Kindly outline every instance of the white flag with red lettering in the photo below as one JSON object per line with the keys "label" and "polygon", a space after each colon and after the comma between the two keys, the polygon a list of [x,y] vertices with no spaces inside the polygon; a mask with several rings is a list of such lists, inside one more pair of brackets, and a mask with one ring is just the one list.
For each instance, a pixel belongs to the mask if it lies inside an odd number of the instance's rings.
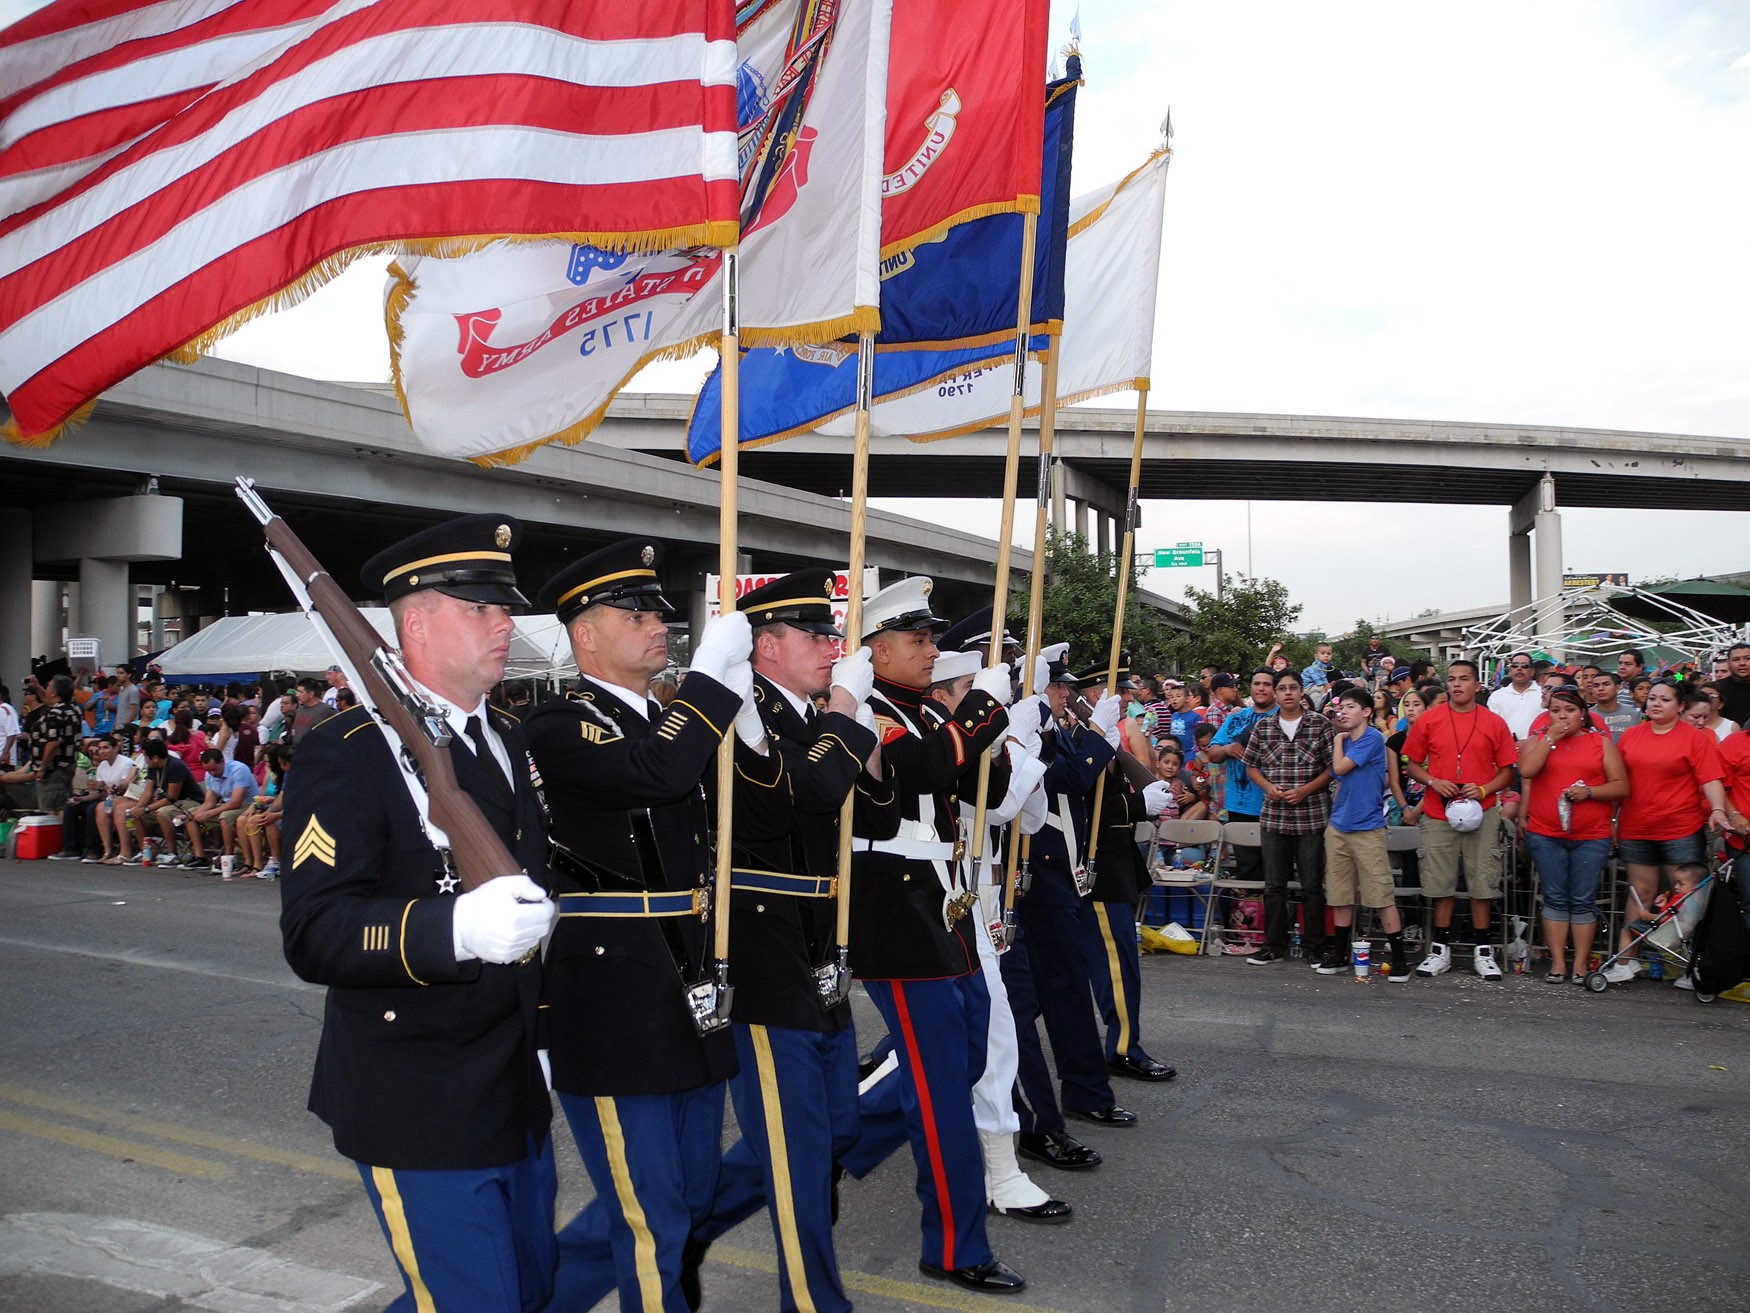
{"label": "white flag with red lettering", "polygon": [[291,301],[365,251],[460,250],[504,237],[561,236],[623,251],[734,241],[737,215],[734,0],[641,0],[636,4],[580,4],[546,0],[404,0],[59,0],[0,32],[0,384],[13,410],[7,436],[45,442],[107,387],[170,352],[187,359],[250,316]]}
{"label": "white flag with red lettering", "polygon": [[[545,442],[582,440],[597,425],[616,392],[649,360],[690,353],[715,340],[721,324],[720,251],[694,248],[640,256],[558,244],[493,247],[455,259],[429,257],[401,260],[392,269],[386,304],[397,389],[417,439],[434,451],[490,464],[515,462]],[[744,223],[740,267],[740,325],[743,344],[817,343],[878,326],[881,183],[890,0],[774,0],[745,22],[738,36]]]}

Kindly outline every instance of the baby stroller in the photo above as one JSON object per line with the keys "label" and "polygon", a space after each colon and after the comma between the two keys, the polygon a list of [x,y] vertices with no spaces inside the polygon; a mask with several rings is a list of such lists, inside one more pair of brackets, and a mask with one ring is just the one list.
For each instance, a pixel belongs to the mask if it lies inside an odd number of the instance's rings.
{"label": "baby stroller", "polygon": [[1733,844],[1734,854],[1722,861],[1718,869],[1685,894],[1668,900],[1629,944],[1601,962],[1584,980],[1589,992],[1603,992],[1609,984],[1604,972],[1645,944],[1677,961],[1682,974],[1691,982],[1697,1003],[1713,1003],[1720,992],[1739,983],[1750,971],[1750,929],[1746,926],[1734,869],[1740,847]]}

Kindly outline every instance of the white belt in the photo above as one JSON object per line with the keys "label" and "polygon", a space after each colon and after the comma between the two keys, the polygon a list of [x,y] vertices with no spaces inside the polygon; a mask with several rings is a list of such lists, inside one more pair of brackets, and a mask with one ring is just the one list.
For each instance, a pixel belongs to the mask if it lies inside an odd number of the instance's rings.
{"label": "white belt", "polygon": [[913,860],[940,862],[949,862],[955,860],[956,845],[951,843],[902,837],[889,839],[870,839],[858,838],[853,840],[853,850],[887,854]]}

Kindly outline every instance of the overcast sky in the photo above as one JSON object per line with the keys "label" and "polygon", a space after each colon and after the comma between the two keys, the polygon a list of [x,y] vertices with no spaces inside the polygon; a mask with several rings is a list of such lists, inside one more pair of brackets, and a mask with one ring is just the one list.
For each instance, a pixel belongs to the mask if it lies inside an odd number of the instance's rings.
{"label": "overcast sky", "polygon": [[[1079,103],[1074,189],[1081,192],[1129,171],[1146,156],[1170,101],[1175,131],[1150,405],[1177,409],[1511,422],[1750,437],[1750,5],[1740,0],[1550,0],[1431,5],[1371,0],[1257,0],[1245,5],[1149,0],[1085,0],[1079,5],[1086,87]],[[1504,508],[1258,503],[1252,507],[1251,566],[1287,584],[1309,627],[1503,601],[1507,593]],[[266,367],[346,380],[387,378],[378,262],[286,313],[244,329],[216,354]],[[1565,564],[1578,571],[1628,570],[1634,577],[1750,568],[1750,515],[1578,510],[1564,513]],[[1148,503],[1141,549],[1199,537],[1242,570],[1248,555],[1244,504]],[[997,530],[995,506],[889,501],[890,508]],[[1151,572],[1147,587],[1174,596],[1183,582],[1213,587],[1212,570]],[[684,390],[700,372],[684,365],[648,372],[639,387]],[[1053,47],[1063,45],[1076,3],[1053,3]],[[0,2],[0,15],[36,7]],[[1128,393],[1098,404],[1134,406]]]}

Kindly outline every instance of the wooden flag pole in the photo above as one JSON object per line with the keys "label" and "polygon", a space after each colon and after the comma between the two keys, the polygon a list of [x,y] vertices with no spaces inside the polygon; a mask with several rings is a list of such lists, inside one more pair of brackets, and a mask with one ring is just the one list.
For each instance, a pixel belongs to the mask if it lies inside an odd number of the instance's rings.
{"label": "wooden flag pole", "polygon": [[[863,604],[862,587],[866,556],[866,522],[874,352],[872,332],[859,334],[857,407],[855,414],[851,517],[845,634],[845,651],[848,656],[860,649]],[[850,985],[849,953],[850,891],[855,787],[841,806],[836,901],[836,933],[837,955],[834,989],[836,999],[848,996]]]}
{"label": "wooden flag pole", "polygon": [[[1002,658],[1002,638],[1006,624],[1006,605],[1020,455],[1027,349],[1030,336],[1037,215],[1031,212],[1024,217],[1023,242],[1020,267],[1013,391],[1011,399],[1000,534],[997,541],[997,555],[988,664],[995,666]],[[990,771],[990,758],[987,752],[980,758],[974,824],[969,849],[972,860],[972,889],[976,891],[985,842],[987,799]]]}
{"label": "wooden flag pole", "polygon": [[[724,317],[720,348],[722,376],[719,465],[721,480],[719,573],[720,577],[720,615],[727,617],[736,611],[739,417],[739,357],[738,250],[731,248],[724,250]],[[733,992],[728,979],[730,904],[733,867],[733,788],[735,735],[732,728],[725,732],[718,752],[715,886],[713,900],[716,1015],[727,1021]]]}
{"label": "wooden flag pole", "polygon": [[[1060,338],[1053,337],[1045,357],[1042,372],[1042,398],[1038,446],[1037,494],[1027,636],[1020,686],[1022,699],[1042,690],[1032,688],[1034,668],[1042,646],[1042,613],[1048,517],[1050,506],[1050,480],[1054,441]],[[1020,863],[1024,851],[1030,856],[1031,836],[1019,836],[1017,825],[1012,828],[1008,854],[1007,879],[1004,895],[1005,923],[1012,923]]]}
{"label": "wooden flag pole", "polygon": [[[1126,509],[1126,526],[1119,554],[1116,603],[1105,696],[1116,696],[1116,684],[1135,544],[1134,539],[1138,518],[1138,503],[1148,391],[1147,383],[1139,387]],[[1088,859],[1091,866],[1097,854],[1106,775],[1103,771],[1097,782],[1090,825]]]}

